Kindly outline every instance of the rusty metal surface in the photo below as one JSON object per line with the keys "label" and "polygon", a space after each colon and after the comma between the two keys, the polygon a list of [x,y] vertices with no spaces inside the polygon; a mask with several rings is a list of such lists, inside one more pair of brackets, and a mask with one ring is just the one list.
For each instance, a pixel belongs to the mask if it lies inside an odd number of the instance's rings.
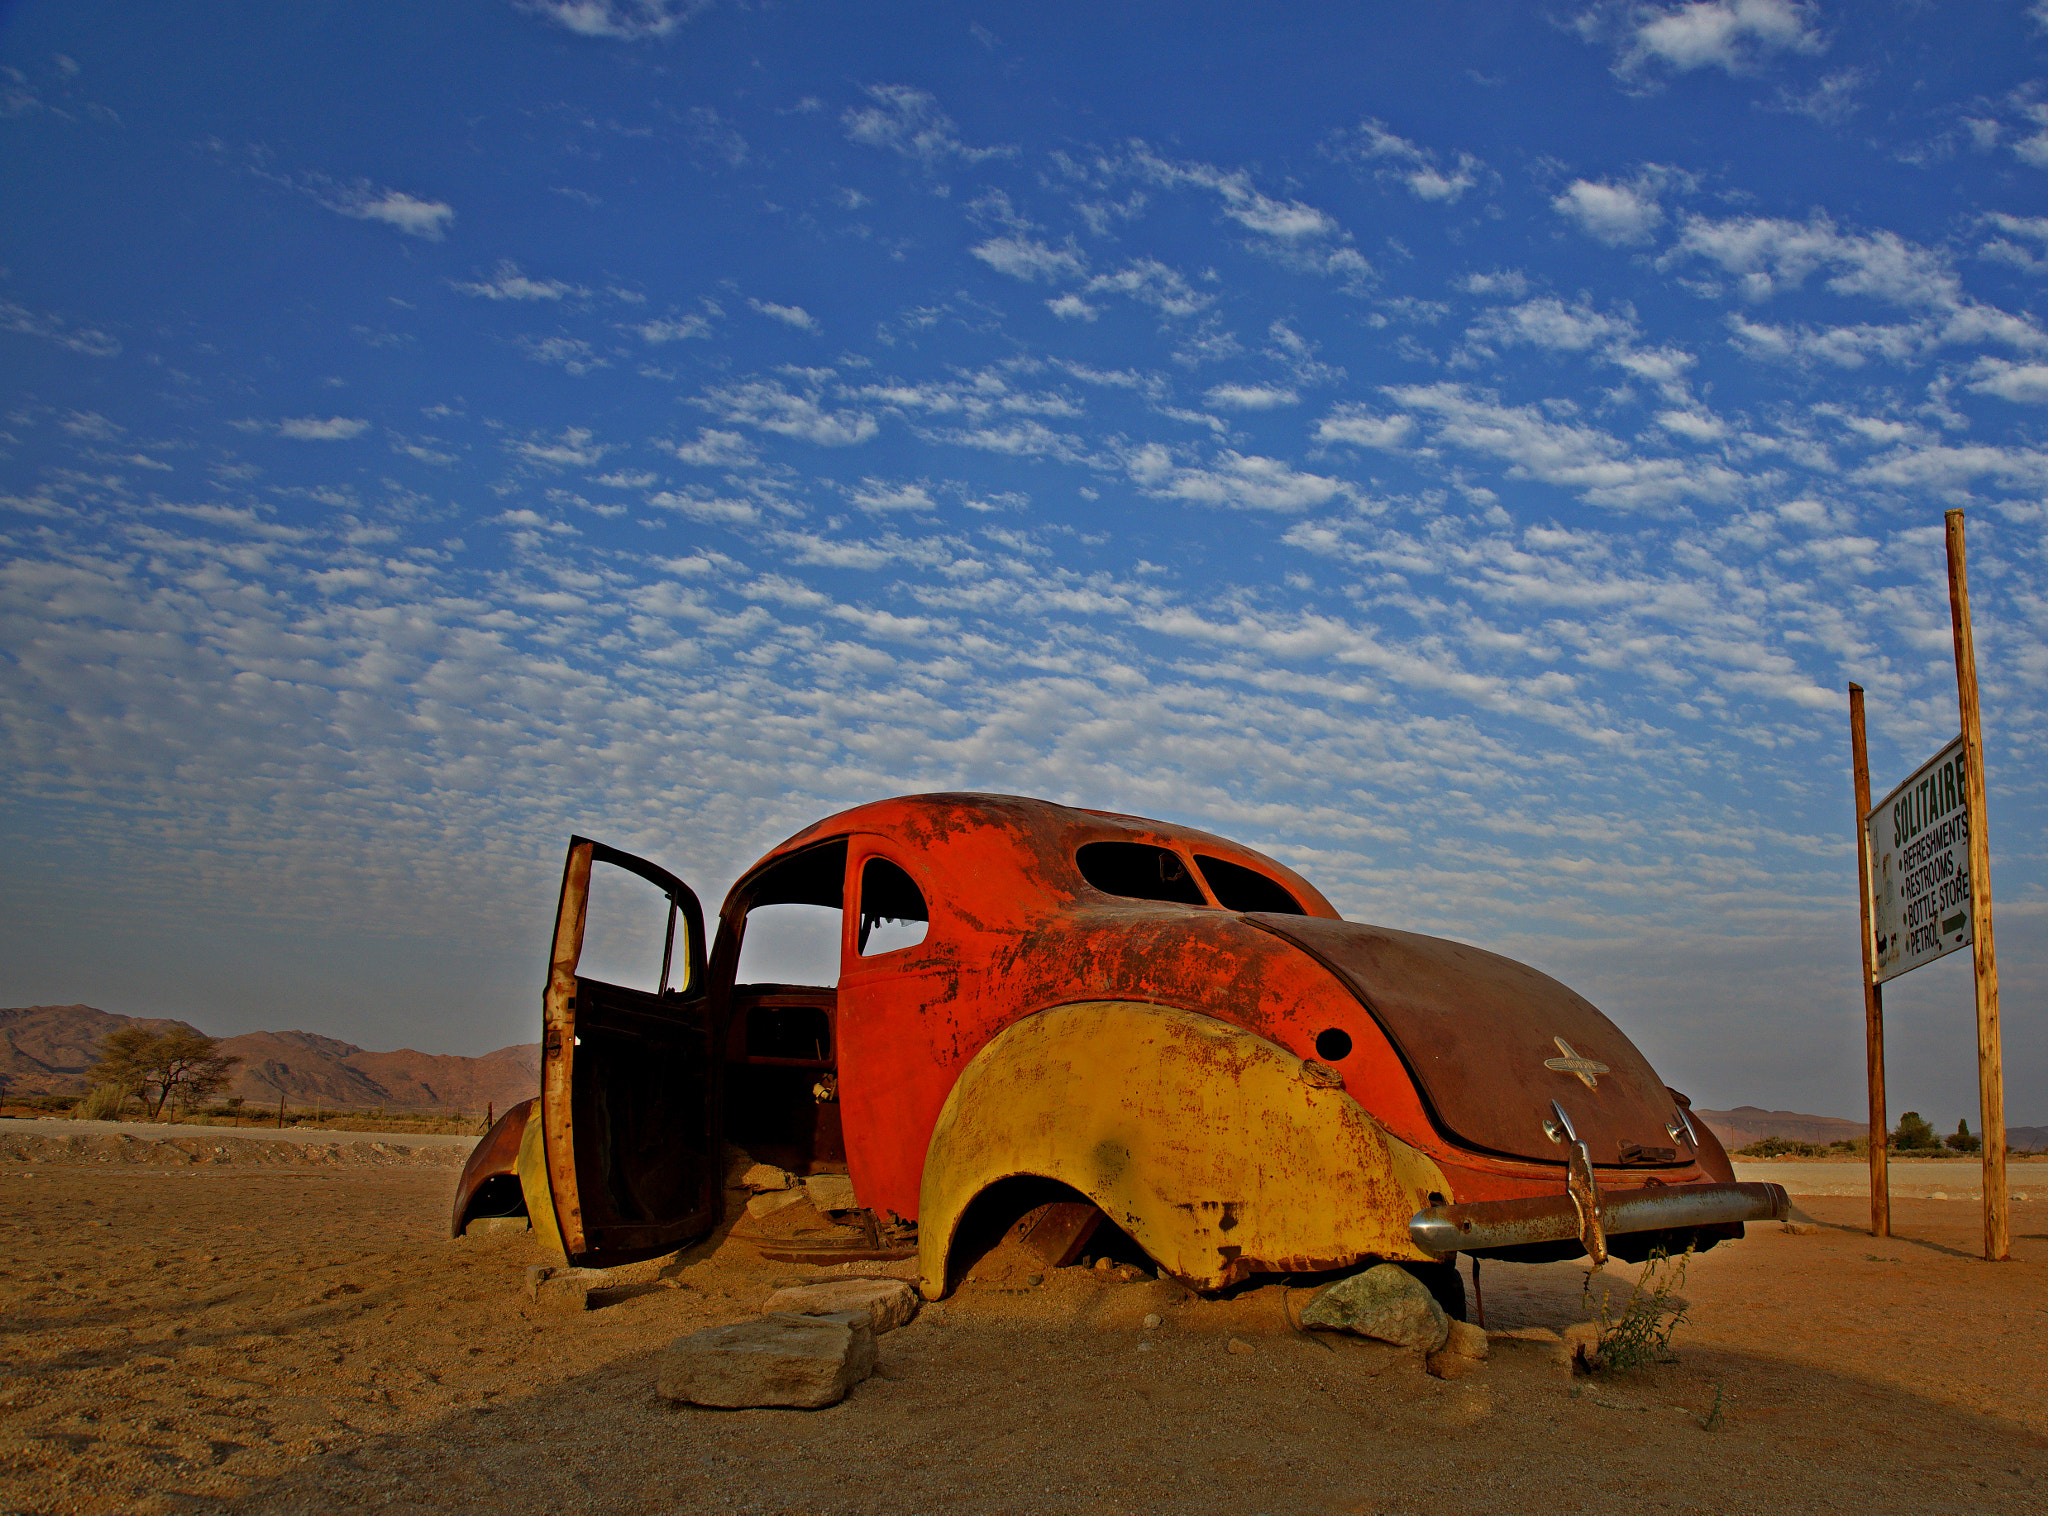
{"label": "rusty metal surface", "polygon": [[1573,1140],[1569,1146],[1567,1193],[1577,1215],[1579,1240],[1587,1255],[1596,1266],[1604,1264],[1608,1256],[1602,1194],[1595,1175],[1589,1150],[1583,1141]]}
{"label": "rusty metal surface", "polygon": [[[610,1266],[666,1251],[710,1228],[719,1215],[713,1033],[707,996],[701,908],[686,885],[652,864],[582,838],[573,838],[568,848],[544,1000],[541,1123],[549,1200],[566,1258],[578,1266]],[[667,992],[643,992],[578,976],[593,862],[622,867],[667,893],[686,925],[685,985]]]}
{"label": "rusty metal surface", "polygon": [[516,1176],[517,1161],[531,1106],[529,1101],[519,1101],[506,1111],[473,1148],[460,1175],[453,1202],[451,1218],[451,1237],[462,1236],[471,1204],[482,1185],[491,1178]]}
{"label": "rusty metal surface", "polygon": [[1343,979],[1395,1043],[1444,1131],[1481,1150],[1528,1158],[1559,1158],[1541,1123],[1554,1099],[1564,1105],[1597,1163],[1620,1164],[1625,1154],[1663,1140],[1674,1102],[1648,1062],[1619,1029],[1581,995],[1528,965],[1466,944],[1363,924],[1260,914],[1255,924],[1301,946]]}
{"label": "rusty metal surface", "polygon": [[1027,1211],[1011,1229],[1008,1237],[1049,1268],[1067,1267],[1076,1261],[1102,1221],[1102,1213],[1094,1205],[1082,1202],[1052,1202]]}
{"label": "rusty metal surface", "polygon": [[[1733,1178],[1710,1133],[1653,1166],[1678,1107],[1624,1036],[1579,997],[1533,970],[1470,947],[1345,923],[1314,886],[1270,858],[1216,836],[1156,822],[1008,796],[942,793],[876,802],[823,820],[770,851],[728,894],[707,976],[707,1029],[722,1035],[745,990],[734,986],[743,918],[755,904],[786,897],[844,906],[831,1061],[846,1165],[860,1203],[884,1220],[919,1221],[934,1133],[964,1071],[1006,1030],[1060,1008],[1097,1001],[1172,1008],[1225,1022],[1289,1056],[1363,1110],[1386,1137],[1435,1168],[1434,1188],[1462,1204],[1563,1195],[1566,1153],[1542,1135],[1541,1118],[1554,1095],[1577,1117],[1601,1186],[1638,1185],[1649,1170],[1676,1186]],[[1081,846],[1105,840],[1169,850],[1188,862],[1199,905],[1109,894],[1086,881],[1075,860]],[[915,884],[929,911],[923,943],[864,957],[856,937],[863,870],[883,858]],[[1286,892],[1306,914],[1243,913],[1219,905],[1198,860],[1218,857]],[[1316,1269],[1348,1262],[1345,1247],[1301,1238],[1215,1264],[1235,1278],[1255,1268]],[[549,989],[550,1029],[581,1023],[568,927],[583,924],[565,894]],[[577,1155],[582,1117],[575,1133],[549,1128],[549,1167],[571,1177],[578,1228],[595,1182]],[[573,1030],[543,1053],[547,1091],[581,1099]],[[1405,1248],[1412,1203],[1382,1222]],[[715,1081],[733,1047],[723,1040],[707,1057]],[[1424,1046],[1429,1077],[1415,1073],[1415,1047]],[[1180,1142],[1179,1117],[1166,1116],[1168,1142]],[[1239,1146],[1240,1163],[1257,1163],[1256,1147]],[[1508,1004],[1529,991],[1539,1006]]]}
{"label": "rusty metal surface", "polygon": [[991,1184],[1024,1175],[1051,1180],[1088,1199],[1166,1271],[1195,1289],[1217,1289],[1259,1272],[1304,1272],[1344,1266],[1367,1257],[1421,1259],[1407,1233],[1407,1218],[1445,1188],[1441,1169],[1379,1127],[1323,1068],[1228,1022],[1171,1007],[1097,1000],[1062,1006],[1012,1024],[974,1059],[949,1096],[925,1164],[919,1226],[920,1288],[932,1299],[949,1289],[954,1239],[968,1207]]}
{"label": "rusty metal surface", "polygon": [[[1416,1213],[1408,1229],[1417,1246],[1433,1256],[1575,1239],[1581,1235],[1581,1214],[1573,1197],[1562,1192],[1519,1199],[1434,1206]],[[1604,1190],[1599,1212],[1606,1235],[1727,1225],[1754,1220],[1781,1219],[1789,1214],[1789,1198],[1782,1186],[1768,1183],[1724,1183],[1658,1186],[1627,1190]]]}

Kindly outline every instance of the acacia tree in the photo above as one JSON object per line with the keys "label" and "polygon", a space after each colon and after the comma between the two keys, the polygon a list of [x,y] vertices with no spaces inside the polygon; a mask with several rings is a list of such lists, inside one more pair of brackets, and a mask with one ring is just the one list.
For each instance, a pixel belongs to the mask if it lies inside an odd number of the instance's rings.
{"label": "acacia tree", "polygon": [[99,1080],[144,1098],[152,1119],[159,1119],[166,1105],[176,1098],[182,1106],[197,1103],[218,1092],[242,1059],[218,1052],[218,1040],[182,1026],[159,1032],[143,1026],[128,1026],[104,1037],[94,1071]]}
{"label": "acacia tree", "polygon": [[1891,1144],[1895,1149],[1908,1151],[1941,1148],[1941,1140],[1932,1127],[1918,1112],[1907,1111],[1903,1114],[1898,1126],[1892,1134]]}

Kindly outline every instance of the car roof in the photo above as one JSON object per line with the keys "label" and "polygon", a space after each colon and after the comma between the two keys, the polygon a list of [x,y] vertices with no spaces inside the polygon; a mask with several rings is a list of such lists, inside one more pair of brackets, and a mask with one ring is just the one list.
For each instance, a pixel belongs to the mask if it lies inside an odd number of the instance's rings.
{"label": "car roof", "polygon": [[1191,827],[1108,811],[1069,806],[1036,798],[980,792],[941,792],[895,797],[859,805],[815,822],[771,849],[733,886],[732,899],[740,898],[756,877],[785,857],[856,834],[870,834],[889,840],[911,856],[924,855],[955,878],[973,878],[984,907],[1021,888],[1056,904],[1071,903],[1088,890],[1073,860],[1076,849],[1090,841],[1140,841],[1222,858],[1268,874],[1286,886],[1310,915],[1339,919],[1336,910],[1310,882],[1269,856],[1219,835]]}

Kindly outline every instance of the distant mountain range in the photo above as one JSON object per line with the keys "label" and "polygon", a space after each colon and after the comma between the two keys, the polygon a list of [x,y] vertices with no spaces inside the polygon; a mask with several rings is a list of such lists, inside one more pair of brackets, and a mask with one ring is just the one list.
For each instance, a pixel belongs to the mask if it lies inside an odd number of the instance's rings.
{"label": "distant mountain range", "polygon": [[[276,1105],[281,1095],[290,1106],[351,1110],[483,1112],[488,1102],[500,1111],[539,1092],[540,1044],[507,1047],[478,1057],[427,1054],[410,1050],[375,1052],[307,1031],[255,1032],[221,1040],[221,1050],[243,1059],[225,1093],[255,1106]],[[161,1029],[189,1024],[165,1019],[130,1017],[83,1005],[0,1008],[0,1095],[75,1094],[88,1087],[88,1071],[103,1037],[120,1027],[139,1024]]]}
{"label": "distant mountain range", "polygon": [[[1824,1144],[1863,1137],[1869,1132],[1867,1122],[1741,1106],[1729,1111],[1693,1110],[1694,1117],[1703,1118],[1729,1151],[1774,1136],[1805,1143]],[[2007,1147],[2030,1151],[2048,1150],[2048,1126],[2007,1127]]]}
{"label": "distant mountain range", "polygon": [[[427,1054],[410,1050],[375,1052],[307,1031],[255,1032],[221,1040],[221,1049],[243,1059],[227,1091],[254,1106],[275,1105],[281,1093],[290,1106],[353,1110],[482,1112],[488,1102],[499,1110],[539,1093],[540,1044],[509,1046],[478,1057]],[[130,1017],[82,1005],[0,1008],[0,1095],[78,1094],[88,1086],[87,1073],[101,1040],[117,1027],[138,1024],[156,1027],[187,1026],[174,1020]],[[1728,1111],[1695,1110],[1730,1151],[1772,1135],[1819,1145],[1863,1136],[1864,1122],[1742,1106]],[[2030,1150],[2048,1149],[2048,1126],[2008,1128],[2008,1146]]]}

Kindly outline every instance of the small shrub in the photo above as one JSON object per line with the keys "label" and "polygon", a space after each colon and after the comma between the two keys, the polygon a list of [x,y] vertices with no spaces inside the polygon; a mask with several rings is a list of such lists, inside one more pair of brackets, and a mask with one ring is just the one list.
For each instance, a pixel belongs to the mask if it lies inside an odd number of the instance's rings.
{"label": "small shrub", "polygon": [[1659,1364],[1677,1363],[1678,1358],[1670,1339],[1686,1318],[1689,1307],[1669,1305],[1669,1298],[1683,1285],[1691,1248],[1673,1260],[1661,1251],[1653,1252],[1641,1268],[1628,1299],[1619,1312],[1614,1312],[1605,1293],[1595,1297],[1592,1284],[1599,1270],[1588,1271],[1583,1296],[1589,1318],[1599,1330],[1599,1353],[1602,1370],[1612,1373],[1625,1373]]}
{"label": "small shrub", "polygon": [[1736,1156],[1763,1158],[1783,1156],[1814,1157],[1822,1155],[1828,1150],[1818,1145],[1789,1139],[1773,1134],[1737,1150]]}
{"label": "small shrub", "polygon": [[75,1108],[75,1113],[79,1118],[93,1120],[117,1120],[128,1098],[127,1092],[115,1084],[102,1084],[93,1088]]}

